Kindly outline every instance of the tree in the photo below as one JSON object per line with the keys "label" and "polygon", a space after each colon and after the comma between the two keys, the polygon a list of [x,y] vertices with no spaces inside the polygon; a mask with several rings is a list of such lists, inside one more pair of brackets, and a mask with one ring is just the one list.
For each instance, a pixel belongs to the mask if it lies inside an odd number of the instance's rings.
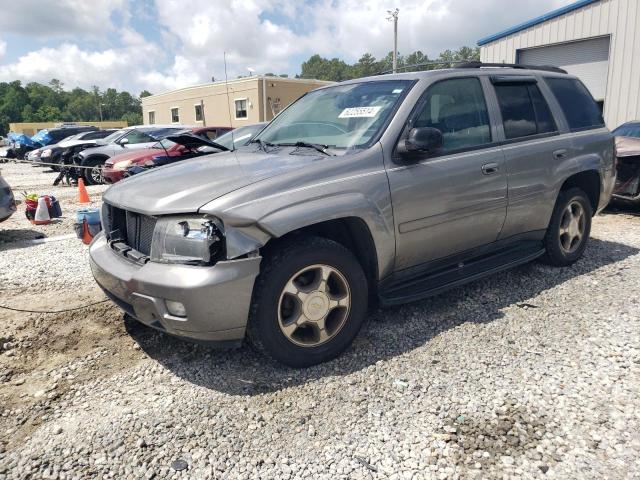
{"label": "tree", "polygon": [[129,126],[136,125],[141,125],[143,122],[142,118],[142,114],[137,112],[133,112],[129,111],[121,116],[120,120],[126,121]]}
{"label": "tree", "polygon": [[145,89],[140,93],[139,98],[142,98],[147,97],[152,95],[153,94]]}

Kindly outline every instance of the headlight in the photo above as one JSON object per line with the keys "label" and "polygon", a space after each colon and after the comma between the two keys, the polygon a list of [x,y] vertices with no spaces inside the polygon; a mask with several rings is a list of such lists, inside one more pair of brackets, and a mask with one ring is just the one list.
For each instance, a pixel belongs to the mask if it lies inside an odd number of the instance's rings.
{"label": "headlight", "polygon": [[113,170],[119,171],[123,171],[130,167],[133,161],[129,160],[124,160],[126,161],[121,161],[114,164],[113,165]]}
{"label": "headlight", "polygon": [[193,216],[173,217],[160,218],[156,224],[154,231],[151,248],[151,261],[166,263],[175,263],[191,265],[212,265],[224,256],[224,239],[222,222],[213,217]]}
{"label": "headlight", "polygon": [[52,150],[50,149],[45,149],[45,150],[41,152],[40,156],[44,158],[46,157],[50,157],[52,152]]}

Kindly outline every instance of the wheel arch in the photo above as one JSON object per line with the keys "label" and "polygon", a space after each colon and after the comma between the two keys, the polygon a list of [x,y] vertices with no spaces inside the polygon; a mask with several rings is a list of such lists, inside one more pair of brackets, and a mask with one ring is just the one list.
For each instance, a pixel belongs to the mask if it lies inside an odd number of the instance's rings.
{"label": "wheel arch", "polygon": [[592,214],[595,215],[598,209],[602,187],[602,182],[600,174],[597,170],[591,169],[578,172],[568,177],[560,187],[560,192],[566,191],[572,188],[579,188],[584,191],[588,198],[592,207]]}
{"label": "wheel arch", "polygon": [[271,250],[286,242],[296,239],[302,239],[306,237],[319,237],[328,239],[340,244],[349,250],[357,259],[364,271],[370,286],[370,290],[374,289],[378,282],[379,268],[374,239],[369,228],[363,219],[355,216],[349,216],[313,223],[291,231],[280,237],[269,240],[263,249]]}

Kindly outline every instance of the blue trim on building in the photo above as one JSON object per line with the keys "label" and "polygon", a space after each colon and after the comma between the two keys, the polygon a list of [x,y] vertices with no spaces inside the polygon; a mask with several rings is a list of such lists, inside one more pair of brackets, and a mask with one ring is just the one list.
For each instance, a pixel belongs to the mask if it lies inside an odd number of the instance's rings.
{"label": "blue trim on building", "polygon": [[476,45],[481,46],[487,44],[513,34],[570,12],[599,1],[601,0],[580,0],[576,2],[543,15],[517,25],[497,33],[483,38],[478,41]]}

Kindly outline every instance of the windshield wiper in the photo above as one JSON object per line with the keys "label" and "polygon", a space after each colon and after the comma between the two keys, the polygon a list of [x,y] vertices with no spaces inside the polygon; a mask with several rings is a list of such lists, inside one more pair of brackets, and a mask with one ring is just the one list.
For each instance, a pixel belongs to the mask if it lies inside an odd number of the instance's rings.
{"label": "windshield wiper", "polygon": [[267,147],[275,147],[276,145],[270,142],[266,142],[258,138],[259,139],[254,139],[249,142],[250,143],[258,143],[261,149],[266,153],[267,153]]}
{"label": "windshield wiper", "polygon": [[314,149],[319,152],[329,156],[334,156],[334,154],[326,151],[329,147],[329,145],[326,145],[300,141],[293,143],[285,143],[275,144],[278,146],[294,146],[300,148],[310,148]]}

